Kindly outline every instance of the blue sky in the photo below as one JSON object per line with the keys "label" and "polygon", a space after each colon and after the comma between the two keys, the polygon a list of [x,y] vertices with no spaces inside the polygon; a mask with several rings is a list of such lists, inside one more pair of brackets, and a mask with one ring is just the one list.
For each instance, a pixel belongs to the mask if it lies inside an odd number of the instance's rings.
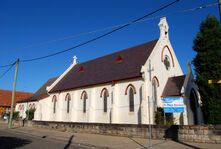
{"label": "blue sky", "polygon": [[[24,59],[28,59],[46,55],[55,52],[66,49],[92,38],[111,30],[107,30],[64,40],[57,40],[87,32],[120,24],[126,23],[156,9],[165,4],[174,1],[172,0],[92,0],[30,0],[9,0],[0,2],[0,66],[14,62],[17,58]],[[159,31],[158,27],[159,17],[151,20],[135,24],[123,29],[97,41],[65,53],[43,60],[20,64],[17,85],[17,90],[24,91],[34,92],[45,82],[52,77],[58,76],[69,67],[71,60],[75,54],[78,58],[78,62],[83,62],[89,60],[120,50],[149,41],[159,37]],[[170,28],[169,33],[170,39],[183,71],[185,74],[188,60],[192,60],[196,54],[192,51],[193,40],[196,34],[199,30],[199,26],[202,20],[209,14],[215,15],[218,19],[218,7],[215,6],[197,11],[166,16]],[[217,2],[217,0],[183,0],[170,7],[152,16],[159,16],[178,11]],[[11,90],[13,81],[14,69],[11,69],[0,81],[0,88]],[[1,75],[7,68],[0,68]]]}

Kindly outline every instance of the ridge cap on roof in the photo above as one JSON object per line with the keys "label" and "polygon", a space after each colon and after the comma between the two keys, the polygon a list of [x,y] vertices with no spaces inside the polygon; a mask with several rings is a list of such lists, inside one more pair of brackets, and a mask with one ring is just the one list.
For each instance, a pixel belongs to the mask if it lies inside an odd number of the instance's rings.
{"label": "ridge cap on roof", "polygon": [[[33,95],[33,92],[20,91],[16,91],[16,92],[23,93],[32,93]],[[11,92],[13,90],[5,89],[0,89],[0,91],[7,91]]]}
{"label": "ridge cap on roof", "polygon": [[[35,94],[32,92],[20,91],[16,91],[16,93],[26,93]],[[6,89],[0,89],[0,91],[3,91],[12,92],[12,90]]]}

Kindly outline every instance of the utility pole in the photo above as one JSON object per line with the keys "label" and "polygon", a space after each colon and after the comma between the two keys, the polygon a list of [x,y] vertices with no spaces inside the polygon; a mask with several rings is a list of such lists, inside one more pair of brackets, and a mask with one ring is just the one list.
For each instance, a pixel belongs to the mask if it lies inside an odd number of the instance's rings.
{"label": "utility pole", "polygon": [[14,109],[14,101],[16,89],[17,75],[18,73],[19,59],[16,60],[16,65],[14,77],[13,84],[13,89],[11,103],[11,109],[9,123],[8,127],[11,128],[12,128],[12,120]]}
{"label": "utility pole", "polygon": [[219,13],[220,19],[220,23],[221,21],[221,0],[218,0]]}

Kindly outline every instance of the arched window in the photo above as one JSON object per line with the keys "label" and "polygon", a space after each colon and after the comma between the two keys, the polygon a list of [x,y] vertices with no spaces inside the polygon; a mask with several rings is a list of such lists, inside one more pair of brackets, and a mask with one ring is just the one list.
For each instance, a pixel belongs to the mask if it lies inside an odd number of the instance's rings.
{"label": "arched window", "polygon": [[53,105],[53,113],[56,113],[56,107],[57,97],[54,95],[52,99]]}
{"label": "arched window", "polygon": [[35,109],[35,103],[33,103],[32,108]]}
{"label": "arched window", "polygon": [[134,92],[131,86],[129,89],[129,110],[130,112],[134,112]]}
{"label": "arched window", "polygon": [[[173,63],[171,64],[171,68],[172,66],[174,67],[174,60],[170,48],[167,45],[166,46],[165,45],[161,53],[161,60],[165,64],[165,61],[164,61],[165,60],[165,54],[167,54],[165,53],[165,49],[167,52],[170,55],[171,61]],[[166,57],[169,58],[169,57]],[[167,63],[168,64],[168,63]],[[167,67],[167,66],[166,66]],[[167,68],[166,69],[167,69]]]}
{"label": "arched window", "polygon": [[31,109],[32,108],[32,104],[29,104],[29,108],[27,109]]}
{"label": "arched window", "polygon": [[86,105],[87,107],[86,102],[86,98],[87,100],[86,94],[84,94],[83,99],[83,113],[86,113]]}
{"label": "arched window", "polygon": [[103,102],[104,106],[104,112],[107,112],[107,91],[105,89],[103,97],[103,101],[104,103]]}
{"label": "arched window", "polygon": [[135,94],[136,94],[136,90],[134,86],[131,84],[129,84],[126,89],[125,91],[125,95],[127,95],[129,87],[130,88],[132,88],[134,93]]}
{"label": "arched window", "polygon": [[168,55],[165,55],[163,62],[165,66],[166,70],[169,70],[171,66],[170,67],[171,64],[170,59]]}
{"label": "arched window", "polygon": [[103,88],[101,92],[100,97],[102,98],[103,95],[103,111],[106,112],[107,112],[107,98],[109,95],[108,90],[105,88]]}
{"label": "arched window", "polygon": [[32,104],[31,102],[29,105],[29,109],[34,109],[34,103]]}
{"label": "arched window", "polygon": [[158,97],[157,90],[158,86],[159,88],[159,82],[156,76],[154,76],[152,80],[152,88],[153,94],[152,92],[153,96],[153,102],[155,110],[156,110],[157,106]]}
{"label": "arched window", "polygon": [[71,98],[69,93],[68,93],[65,98],[65,101],[67,101],[67,113],[69,113],[70,109],[70,102]]}
{"label": "arched window", "polygon": [[129,91],[129,110],[130,112],[134,112],[134,94],[136,94],[136,90],[134,86],[131,84],[129,84],[126,89],[125,92],[125,94],[126,96]]}
{"label": "arched window", "polygon": [[83,99],[83,113],[86,113],[86,106],[87,108],[86,101],[87,97],[88,99],[86,91],[83,91],[81,95],[81,99]]}

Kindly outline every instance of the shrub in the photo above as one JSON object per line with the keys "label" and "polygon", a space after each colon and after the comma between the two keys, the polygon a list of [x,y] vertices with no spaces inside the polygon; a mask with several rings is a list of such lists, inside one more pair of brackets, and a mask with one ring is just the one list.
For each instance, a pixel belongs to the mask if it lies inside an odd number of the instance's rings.
{"label": "shrub", "polygon": [[[155,123],[160,125],[164,125],[164,113],[163,108],[159,107],[158,107],[156,112],[155,113]],[[174,120],[173,115],[172,113],[165,113],[165,125],[173,125],[174,124]]]}
{"label": "shrub", "polygon": [[14,120],[18,120],[19,118],[19,112],[17,111],[15,112],[13,112],[12,120],[13,119]]}
{"label": "shrub", "polygon": [[28,109],[30,110],[26,110],[26,118],[27,120],[31,120],[35,117],[34,116],[35,109]]}

